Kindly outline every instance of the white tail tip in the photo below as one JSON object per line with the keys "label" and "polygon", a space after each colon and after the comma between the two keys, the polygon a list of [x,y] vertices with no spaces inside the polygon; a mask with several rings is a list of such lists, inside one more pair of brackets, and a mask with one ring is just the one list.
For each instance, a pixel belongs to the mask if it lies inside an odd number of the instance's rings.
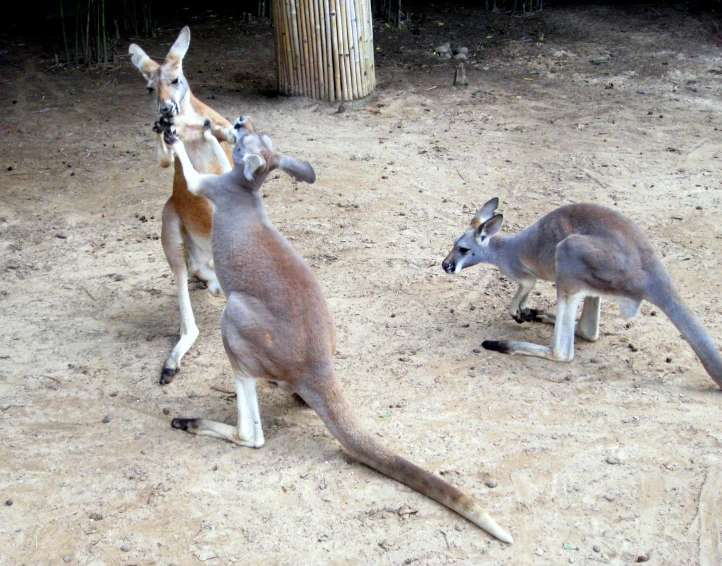
{"label": "white tail tip", "polygon": [[485,513],[472,522],[476,522],[476,524],[488,533],[501,541],[510,544],[514,542],[512,536],[496,523],[488,514]]}

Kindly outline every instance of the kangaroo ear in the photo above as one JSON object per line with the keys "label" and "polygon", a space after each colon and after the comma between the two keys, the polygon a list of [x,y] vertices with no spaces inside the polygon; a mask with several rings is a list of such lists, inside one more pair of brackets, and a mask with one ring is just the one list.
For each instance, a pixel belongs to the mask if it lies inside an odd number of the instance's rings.
{"label": "kangaroo ear", "polygon": [[152,73],[160,66],[146,54],[142,48],[135,44],[131,44],[128,51],[131,56],[131,63],[140,70],[146,80],[150,80]]}
{"label": "kangaroo ear", "polygon": [[285,172],[297,181],[303,181],[309,183],[314,183],[316,179],[315,172],[313,168],[308,162],[299,160],[288,156],[281,156],[278,161],[278,168]]}
{"label": "kangaroo ear", "polygon": [[249,181],[253,181],[254,175],[259,168],[265,167],[266,163],[265,159],[262,156],[252,153],[244,155],[243,160],[245,164],[244,171],[244,175]]}
{"label": "kangaroo ear", "polygon": [[503,215],[497,214],[477,227],[475,231],[475,236],[480,243],[498,232],[503,222]]}
{"label": "kangaroo ear", "polygon": [[499,203],[499,199],[495,197],[483,205],[477,212],[472,220],[471,224],[474,228],[478,228],[482,224],[494,216],[494,215]]}
{"label": "kangaroo ear", "polygon": [[170,49],[165,61],[173,65],[181,65],[184,57],[188,49],[190,41],[190,30],[188,26],[185,26],[180,32],[178,37]]}

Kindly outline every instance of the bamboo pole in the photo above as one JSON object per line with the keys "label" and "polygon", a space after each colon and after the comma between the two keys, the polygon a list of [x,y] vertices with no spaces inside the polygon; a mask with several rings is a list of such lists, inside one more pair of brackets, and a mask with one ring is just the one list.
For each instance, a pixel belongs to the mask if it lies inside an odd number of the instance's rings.
{"label": "bamboo pole", "polygon": [[368,73],[369,81],[369,92],[373,91],[376,86],[374,56],[373,27],[373,17],[371,12],[367,8],[366,13],[366,21],[365,26],[366,30],[365,34],[366,72]]}
{"label": "bamboo pole", "polygon": [[312,0],[298,0],[302,10],[302,20],[304,32],[304,53],[306,61],[306,66],[309,82],[309,91],[305,94],[314,98],[318,98],[318,80],[315,63],[315,49],[313,43],[313,37],[310,14],[310,7]]}
{"label": "bamboo pole", "polygon": [[287,13],[287,8],[288,0],[279,0],[275,3],[279,6],[279,12],[282,18],[282,31],[284,35],[285,55],[284,60],[286,71],[287,84],[285,93],[291,95],[293,94],[293,85],[296,84],[296,77],[294,69],[294,65],[292,45],[292,37],[289,26],[289,18],[285,17]]}
{"label": "bamboo pole", "polygon": [[371,15],[370,6],[361,0],[361,9],[363,16],[361,27],[363,31],[363,37],[360,42],[363,55],[363,72],[366,83],[366,94],[370,94],[374,88],[374,74],[369,61],[373,61],[374,55],[373,38],[373,32],[370,28]]}
{"label": "bamboo pole", "polygon": [[283,21],[279,16],[278,7],[279,2],[273,2],[273,14],[275,42],[275,48],[277,75],[277,89],[280,93],[285,92],[285,72],[283,56],[283,52],[285,48],[283,36],[281,28]]}
{"label": "bamboo pole", "polygon": [[329,0],[323,0],[324,14],[325,40],[326,55],[327,59],[326,64],[326,69],[328,80],[328,99],[332,101],[336,100],[336,94],[338,91],[338,87],[335,80],[335,67],[333,59],[333,47],[331,27],[331,17],[330,13]]}
{"label": "bamboo pole", "polygon": [[330,18],[331,22],[333,58],[334,67],[335,83],[336,87],[335,92],[337,100],[345,100],[343,94],[345,83],[345,77],[343,71],[341,54],[339,48],[340,40],[337,22],[338,18],[338,0],[330,0],[331,6]]}
{"label": "bamboo pole", "polygon": [[293,94],[296,95],[300,94],[303,89],[304,79],[301,62],[301,51],[299,47],[299,42],[297,20],[297,15],[294,0],[288,0],[289,14],[289,24],[291,28],[291,32],[293,37],[293,62],[296,70],[297,80],[293,90]]}
{"label": "bamboo pole", "polygon": [[304,11],[304,3],[309,1],[307,0],[296,0],[297,21],[299,36],[300,55],[301,67],[304,78],[304,86],[301,94],[304,96],[312,96],[312,92],[311,79],[308,66],[308,61],[307,40],[308,32],[305,24]]}
{"label": "bamboo pole", "polygon": [[323,61],[323,51],[322,46],[323,42],[320,22],[319,9],[319,2],[316,0],[312,4],[311,12],[312,26],[312,47],[315,52],[315,59],[316,63],[315,70],[317,76],[318,86],[318,98],[324,98],[326,95],[326,85],[324,73],[325,67]]}
{"label": "bamboo pole", "polygon": [[343,95],[343,100],[353,100],[353,91],[352,74],[349,67],[348,50],[348,43],[346,35],[346,28],[345,21],[346,15],[345,4],[345,0],[338,0],[337,4],[338,8],[338,15],[337,20],[339,31],[340,40],[339,45],[341,52],[340,58],[342,63],[343,77],[345,80],[345,85]]}
{"label": "bamboo pole", "polygon": [[356,0],[347,0],[348,16],[348,24],[350,28],[350,57],[352,60],[352,67],[355,78],[356,86],[356,98],[362,98],[365,96],[361,70],[360,69],[360,63],[359,48],[360,46],[358,28],[358,20],[356,10]]}

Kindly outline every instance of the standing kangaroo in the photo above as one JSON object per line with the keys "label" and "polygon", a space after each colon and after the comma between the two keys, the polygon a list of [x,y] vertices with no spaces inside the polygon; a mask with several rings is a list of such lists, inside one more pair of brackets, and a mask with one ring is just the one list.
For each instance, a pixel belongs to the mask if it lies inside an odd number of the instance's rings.
{"label": "standing kangaroo", "polygon": [[236,142],[232,155],[234,167],[227,163],[227,172],[221,176],[197,174],[181,142],[177,144],[171,129],[165,133],[166,143],[172,144],[191,192],[205,196],[213,202],[213,255],[220,283],[228,301],[222,316],[223,342],[234,373],[237,398],[238,422],[236,427],[204,419],[175,418],[171,426],[191,433],[224,439],[243,446],[262,447],[264,440],[256,392],[256,378],[270,380],[297,394],[317,412],[330,431],[353,456],[365,464],[452,509],[502,541],[512,543],[512,537],[491,519],[477,502],[440,478],[398,456],[381,445],[358,424],[343,394],[333,363],[336,343],[335,325],[319,285],[310,267],[268,220],[259,191],[269,173],[278,167],[299,181],[315,182],[315,174],[311,165],[275,152],[269,137],[257,133],[250,119],[243,116],[236,121]]}
{"label": "standing kangaroo", "polygon": [[[510,354],[520,354],[567,362],[573,360],[575,333],[586,340],[598,340],[601,297],[608,296],[618,301],[622,318],[631,319],[637,315],[642,300],[647,300],[661,309],[670,319],[698,356],[711,378],[722,388],[722,358],[701,323],[683,302],[670,277],[642,231],[630,220],[613,210],[594,204],[576,204],[560,207],[519,233],[511,235],[496,235],[502,225],[503,215],[495,213],[499,200],[495,198],[486,203],[474,216],[468,229],[457,240],[441,266],[448,273],[458,273],[462,269],[482,262],[496,265],[505,276],[520,285],[509,307],[509,312],[516,322],[535,321],[555,323],[552,345],[548,347],[525,342],[488,340],[481,343],[484,348]],[[557,314],[526,308],[526,301],[538,278],[555,282],[557,289]],[[575,323],[578,306],[584,300],[580,322]]]}
{"label": "standing kangaroo", "polygon": [[[182,70],[182,62],[190,43],[190,29],[184,26],[162,64],[155,63],[136,43],[129,46],[132,63],[139,69],[148,82],[147,87],[161,116],[153,129],[158,133],[157,156],[160,167],[169,167],[173,161],[173,154],[163,140],[163,133],[172,123],[181,139],[188,139],[187,152],[192,163],[200,172],[220,174],[223,169],[216,150],[201,133],[206,121],[210,121],[212,134],[221,142],[227,161],[230,155],[228,144],[235,141],[230,122],[193,96]],[[188,271],[205,281],[211,294],[219,295],[221,291],[213,266],[211,244],[212,205],[208,200],[189,192],[180,165],[175,163],[172,195],[165,204],[162,215],[161,243],[167,260],[173,273],[178,291],[181,318],[180,339],[164,363],[160,379],[161,384],[170,383],[179,371],[181,359],[195,341],[199,333],[193,315],[188,286]]]}

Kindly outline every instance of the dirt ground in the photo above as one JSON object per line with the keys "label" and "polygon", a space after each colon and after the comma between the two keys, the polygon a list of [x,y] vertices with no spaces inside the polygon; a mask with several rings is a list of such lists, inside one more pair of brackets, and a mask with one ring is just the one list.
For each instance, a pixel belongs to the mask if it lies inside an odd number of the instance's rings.
{"label": "dirt ground", "polygon": [[[561,364],[480,350],[482,339],[503,338],[549,343],[552,329],[548,325],[516,324],[505,311],[515,289],[492,266],[478,266],[449,277],[439,264],[479,204],[498,195],[507,233],[520,229],[561,204],[586,201],[610,206],[635,220],[646,231],[685,298],[719,345],[722,341],[720,320],[722,123],[722,39],[717,17],[659,6],[559,8],[519,17],[438,6],[414,13],[406,29],[376,26],[378,97],[339,113],[337,104],[270,96],[275,83],[271,23],[194,18],[163,29],[157,38],[136,40],[153,56],[162,58],[184,22],[194,34],[184,66],[193,92],[229,118],[249,113],[287,154],[312,161],[319,178],[315,185],[297,184],[284,175],[273,176],[264,188],[269,216],[315,269],[339,327],[338,373],[361,421],[387,445],[481,500],[516,539],[511,547],[500,543],[443,507],[349,459],[310,409],[269,384],[258,385],[267,445],[257,451],[171,429],[173,416],[204,417],[235,423],[231,372],[220,341],[219,318],[224,302],[193,283],[192,300],[201,334],[172,385],[158,385],[161,364],[177,339],[179,320],[176,291],[158,239],[161,207],[170,193],[172,172],[157,166],[151,124],[156,118],[140,75],[125,56],[105,69],[58,68],[45,47],[5,36],[0,45],[0,523],[0,565],[81,564],[447,564],[531,565],[590,564],[718,565],[722,563],[722,395],[672,324],[647,303],[636,321],[624,323],[613,304],[604,303],[600,341],[578,343],[573,363]],[[435,45],[469,46],[468,89],[452,88],[453,66],[433,55]],[[540,283],[533,303],[551,308],[555,295],[552,283]]]}

